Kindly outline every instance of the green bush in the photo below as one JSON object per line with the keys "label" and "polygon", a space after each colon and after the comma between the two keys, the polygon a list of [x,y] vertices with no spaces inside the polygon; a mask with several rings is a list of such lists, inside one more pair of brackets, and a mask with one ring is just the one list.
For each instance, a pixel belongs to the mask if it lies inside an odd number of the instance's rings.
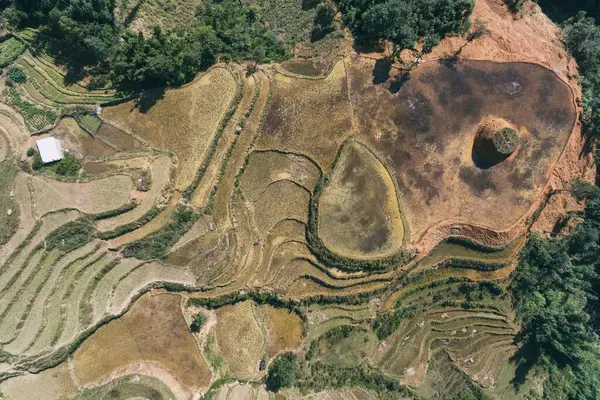
{"label": "green bush", "polygon": [[58,249],[63,252],[68,253],[84,245],[89,242],[94,238],[96,233],[94,226],[89,219],[82,219],[70,222],[60,227],[48,235],[46,239],[46,249],[49,250]]}
{"label": "green bush", "polygon": [[[99,238],[106,240],[112,239],[132,231],[146,224],[156,217],[161,211],[156,206],[151,209],[145,214],[143,216],[132,222],[119,226],[113,230],[99,233]],[[95,219],[103,219],[96,216]]]}
{"label": "green bush", "polygon": [[25,50],[26,46],[22,42],[15,38],[11,37],[5,41],[0,44],[0,66],[1,68],[5,67],[9,65]]}
{"label": "green bush", "polygon": [[415,305],[410,307],[397,309],[397,310],[390,314],[386,314],[378,316],[373,325],[373,329],[374,329],[379,339],[382,340],[390,336],[400,325],[403,320],[410,318],[414,315],[416,309]]}
{"label": "green bush", "polygon": [[193,318],[193,320],[190,326],[190,330],[195,333],[198,333],[200,330],[205,324],[207,320],[207,318],[205,314],[201,312],[198,312]]}
{"label": "green bush", "polygon": [[578,201],[591,200],[600,197],[600,189],[598,186],[576,179],[570,183],[570,190],[572,194]]}
{"label": "green bush", "polygon": [[503,155],[509,155],[513,153],[517,148],[520,142],[519,137],[517,133],[514,129],[507,127],[500,129],[493,137],[492,140],[495,150],[499,153]]}
{"label": "green bush", "polygon": [[288,352],[283,354],[276,358],[269,368],[269,369],[266,381],[266,386],[269,391],[278,392],[280,389],[290,387],[294,385],[299,368],[299,364],[296,356],[292,353]]}
{"label": "green bush", "polygon": [[19,68],[14,67],[16,68],[11,68],[8,72],[8,80],[11,82],[16,83],[18,84],[23,83],[27,80],[27,76],[25,75],[24,71]]}
{"label": "green bush", "polygon": [[42,160],[40,154],[36,152],[34,155],[33,164],[32,162],[32,167],[34,170],[38,170],[42,168],[43,165]]}
{"label": "green bush", "polygon": [[523,6],[524,6],[525,0],[505,0],[505,2],[511,12],[515,14],[522,10]]}
{"label": "green bush", "polygon": [[161,228],[160,230],[130,244],[125,247],[123,254],[126,257],[134,257],[143,260],[157,259],[166,257],[169,249],[178,241],[180,237],[190,229],[200,216],[196,211],[191,208],[182,205],[178,205],[169,223]]}
{"label": "green bush", "polygon": [[31,148],[30,147],[27,151],[26,155],[29,157],[33,157],[36,153],[35,149]]}
{"label": "green bush", "polygon": [[64,158],[54,165],[54,170],[57,175],[64,176],[74,177],[78,176],[81,166],[80,162],[72,153],[67,153]]}

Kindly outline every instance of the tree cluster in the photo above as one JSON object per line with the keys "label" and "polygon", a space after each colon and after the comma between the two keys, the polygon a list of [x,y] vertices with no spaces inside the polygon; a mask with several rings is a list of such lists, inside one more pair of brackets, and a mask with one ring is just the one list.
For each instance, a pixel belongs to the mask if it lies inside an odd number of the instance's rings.
{"label": "tree cluster", "polygon": [[67,60],[67,65],[75,75],[83,70],[95,77],[98,83],[105,84],[108,80],[124,91],[133,92],[152,87],[182,84],[192,79],[198,71],[205,69],[220,59],[253,60],[260,57],[257,61],[282,60],[288,57],[288,53],[280,40],[268,31],[254,8],[242,6],[237,0],[205,1],[199,9],[195,22],[185,27],[164,31],[155,26],[150,36],[132,32],[124,23],[117,21],[114,15],[115,0],[11,0],[4,7],[2,15],[7,22],[16,27],[35,27],[41,29],[35,41],[41,49],[56,57]]}
{"label": "tree cluster", "polygon": [[299,369],[299,363],[297,357],[292,353],[288,352],[277,357],[270,366],[266,380],[266,386],[268,390],[275,392],[279,391],[280,389],[293,386],[296,380],[296,375]]}
{"label": "tree cluster", "polygon": [[528,369],[534,367],[549,374],[545,386],[545,398],[568,399],[596,399],[600,394],[600,356],[596,347],[600,328],[600,308],[598,302],[600,263],[600,197],[596,197],[586,206],[585,219],[574,230],[572,235],[566,238],[559,237],[547,238],[535,234],[530,237],[523,251],[511,288],[515,299],[518,316],[522,323],[522,328],[517,338],[523,345],[518,354],[521,370],[520,380],[524,379]]}
{"label": "tree cluster", "polygon": [[596,139],[600,138],[600,35],[600,25],[596,25],[594,18],[589,17],[582,11],[565,21],[562,25],[565,37],[565,46],[570,53],[574,56],[578,64],[581,75],[581,83],[583,90],[584,122],[586,133],[591,137]]}
{"label": "tree cluster", "polygon": [[357,40],[367,45],[375,45],[380,44],[384,41],[391,42],[396,46],[396,50],[413,49],[418,41],[422,39],[423,52],[429,52],[445,35],[464,33],[469,27],[469,18],[475,3],[471,0],[377,0],[373,1],[359,0],[339,0],[339,7],[343,14],[343,20],[352,30]]}

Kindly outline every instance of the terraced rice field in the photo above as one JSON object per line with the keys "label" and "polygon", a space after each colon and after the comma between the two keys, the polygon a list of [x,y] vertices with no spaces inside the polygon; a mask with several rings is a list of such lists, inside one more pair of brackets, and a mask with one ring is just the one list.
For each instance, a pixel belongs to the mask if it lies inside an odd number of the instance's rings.
{"label": "terraced rice field", "polygon": [[353,128],[351,105],[348,97],[347,76],[344,62],[339,61],[326,78],[322,80],[296,79],[280,74],[275,75],[272,101],[269,107],[261,135],[257,141],[257,149],[276,149],[287,152],[292,152],[305,155],[313,160],[325,170],[330,169],[338,148]]}
{"label": "terraced rice field", "polygon": [[192,183],[202,162],[204,154],[208,151],[217,129],[235,94],[238,86],[234,75],[227,68],[215,67],[185,87],[165,91],[159,90],[147,94],[147,102],[155,102],[149,110],[144,109],[144,101],[137,107],[133,101],[105,108],[102,115],[108,120],[142,138],[155,148],[172,152],[178,159],[177,177],[174,182],[174,187],[179,190],[184,190]]}
{"label": "terraced rice field", "polygon": [[55,69],[50,66],[43,58],[36,58],[27,52],[14,63],[23,70],[27,76],[27,81],[24,85],[25,89],[31,97],[49,106],[57,107],[74,104],[89,105],[100,104],[116,100],[115,93],[103,91],[90,91],[78,85],[65,86],[64,82],[65,78]]}
{"label": "terraced rice field", "polygon": [[[479,245],[475,237],[455,237],[452,228],[422,240],[427,229],[454,221],[502,230],[529,213],[570,133],[575,115],[568,90],[548,69],[519,63],[501,64],[464,60],[451,71],[446,65],[428,62],[395,95],[372,82],[373,61],[356,55],[337,61],[325,77],[325,65],[292,62],[282,66],[262,66],[252,74],[240,65],[214,67],[186,86],[149,91],[140,99],[103,108],[99,116],[64,117],[51,132],[83,163],[81,182],[60,182],[27,169],[27,150],[34,143],[28,132],[52,126],[66,105],[91,106],[118,98],[112,90],[89,90],[84,83],[66,83],[64,74],[49,58],[25,52],[16,62],[28,75],[28,83],[6,94],[8,107],[0,105],[0,187],[11,189],[0,194],[0,392],[8,398],[41,398],[40,385],[52,399],[122,398],[187,399],[209,394],[218,399],[266,399],[274,396],[260,384],[277,356],[290,350],[297,355],[304,375],[323,366],[339,373],[354,367],[409,386],[425,396],[455,395],[474,388],[494,388],[503,376],[518,330],[507,289],[525,234],[509,233],[501,238],[517,238],[500,249]],[[472,137],[482,119],[492,112],[516,124],[523,146],[496,169],[473,169]],[[120,9],[117,17],[144,32],[150,22],[168,26],[186,21],[191,2],[172,2],[182,20],[155,20],[151,13],[167,3],[156,0],[141,3],[139,10]],[[324,399],[375,399],[382,394],[359,388],[340,388],[317,395]],[[146,238],[151,247],[169,243],[159,256],[136,259],[128,246]],[[208,316],[199,332],[191,333],[188,298],[206,303],[190,308]],[[405,252],[416,258],[377,269],[376,262]],[[54,235],[75,219],[90,232],[68,232],[57,241]],[[288,398],[304,398],[297,388],[282,391]],[[176,219],[182,209],[192,211],[185,221]],[[542,96],[554,99],[542,111]],[[312,235],[323,242],[325,250],[316,247]],[[304,73],[304,79],[283,70]],[[416,250],[435,247],[426,255]]]}

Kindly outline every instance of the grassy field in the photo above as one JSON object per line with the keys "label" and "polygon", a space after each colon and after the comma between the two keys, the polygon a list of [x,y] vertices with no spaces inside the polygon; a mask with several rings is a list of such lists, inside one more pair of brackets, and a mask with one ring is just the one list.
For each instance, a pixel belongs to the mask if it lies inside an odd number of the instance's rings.
{"label": "grassy field", "polygon": [[265,316],[268,334],[269,352],[270,357],[274,356],[279,352],[284,350],[295,349],[300,345],[302,338],[302,321],[297,314],[282,308],[275,308],[269,305],[260,307]]}
{"label": "grassy field", "polygon": [[41,215],[58,210],[70,208],[74,208],[86,213],[93,214],[104,212],[121,207],[128,201],[133,185],[131,178],[126,175],[116,175],[111,177],[94,180],[87,183],[76,183],[60,182],[39,176],[32,177],[32,183],[34,199],[41,199],[35,202],[36,212]]}
{"label": "grassy field", "polygon": [[159,89],[146,93],[145,97],[138,102],[127,102],[103,109],[103,117],[129,130],[149,143],[153,147],[171,152],[177,157],[178,163],[177,176],[173,186],[179,190],[184,190],[192,183],[201,164],[205,153],[209,148],[218,126],[227,110],[236,92],[237,86],[234,76],[225,68],[217,67],[204,74],[188,85],[177,89]]}
{"label": "grassy field", "polygon": [[114,380],[107,384],[96,388],[83,390],[72,400],[102,400],[106,399],[125,400],[136,398],[152,400],[173,400],[176,398],[167,385],[158,379],[142,375],[127,376]]}
{"label": "grassy field", "polygon": [[1,162],[0,163],[0,185],[3,189],[0,193],[0,245],[7,243],[10,238],[15,232],[19,223],[19,206],[14,197],[10,195],[13,187],[13,183],[16,177],[17,171],[11,160],[6,160]]}
{"label": "grassy field", "polygon": [[69,373],[69,367],[65,362],[56,367],[42,372],[38,374],[30,374],[18,377],[5,381],[0,384],[0,391],[6,400],[33,399],[51,399],[70,398],[77,395],[77,386],[73,381]]}
{"label": "grassy field", "polygon": [[165,30],[184,26],[194,21],[197,7],[201,4],[201,0],[160,0],[130,1],[118,0],[116,4],[118,8],[117,15],[118,19],[135,31],[140,31],[146,34],[151,33],[153,26],[159,26]]}
{"label": "grassy field", "polygon": [[402,249],[405,231],[394,183],[386,169],[366,147],[354,141],[349,141],[344,147],[330,179],[319,199],[319,235],[327,247],[333,251],[346,257],[359,258],[375,258],[388,256]]}
{"label": "grassy field", "polygon": [[90,133],[94,135],[98,132],[102,123],[101,119],[94,115],[89,114],[85,114],[77,119],[77,121],[83,129]]}

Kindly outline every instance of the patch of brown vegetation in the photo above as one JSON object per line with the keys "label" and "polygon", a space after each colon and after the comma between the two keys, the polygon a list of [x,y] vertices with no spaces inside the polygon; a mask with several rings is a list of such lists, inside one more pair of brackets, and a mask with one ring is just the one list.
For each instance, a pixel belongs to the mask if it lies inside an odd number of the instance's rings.
{"label": "patch of brown vegetation", "polygon": [[339,146],[352,130],[352,113],[347,88],[347,79],[344,62],[340,61],[334,67],[327,77],[323,79],[296,79],[277,73],[275,77],[271,103],[266,115],[265,122],[261,136],[257,140],[256,147],[262,149],[276,149],[304,154],[314,160],[324,169],[330,169],[335,155]]}
{"label": "patch of brown vegetation", "polygon": [[263,356],[266,344],[263,332],[256,319],[254,313],[255,304],[251,301],[246,301],[229,306],[225,306],[217,310],[217,323],[215,329],[216,338],[219,350],[224,359],[228,369],[234,376],[240,379],[257,379],[262,373],[259,372],[259,363]]}
{"label": "patch of brown vegetation", "polygon": [[279,352],[287,349],[290,350],[297,348],[301,343],[302,339],[302,321],[298,315],[283,308],[277,308],[267,305],[261,307],[261,311],[265,314],[266,319],[269,349],[269,356],[273,357]]}
{"label": "patch of brown vegetation", "polygon": [[353,140],[347,143],[342,151],[329,182],[320,197],[319,212],[319,234],[325,245],[335,252],[344,256],[356,258],[384,257],[399,251],[403,245],[404,227],[393,181],[385,167],[367,147]]}
{"label": "patch of brown vegetation", "polygon": [[135,363],[146,361],[156,362],[174,375],[186,388],[205,388],[210,384],[211,373],[200,353],[196,343],[190,332],[181,312],[181,299],[180,295],[150,292],[140,298],[124,316],[103,326],[82,344],[74,354],[72,362],[75,375],[82,384],[92,383],[119,369]]}

